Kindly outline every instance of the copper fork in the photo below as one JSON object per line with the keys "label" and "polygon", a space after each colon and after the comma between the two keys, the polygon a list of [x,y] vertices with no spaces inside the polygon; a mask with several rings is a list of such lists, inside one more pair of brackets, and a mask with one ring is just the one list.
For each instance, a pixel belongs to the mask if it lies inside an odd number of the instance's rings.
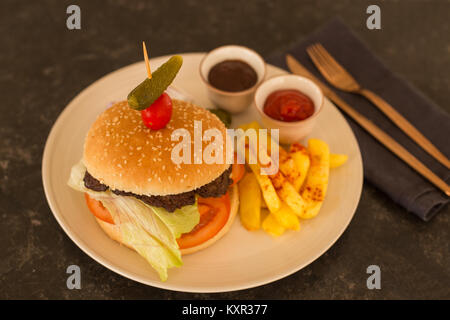
{"label": "copper fork", "polygon": [[370,101],[407,135],[420,146],[448,169],[450,169],[450,160],[443,154],[416,128],[387,102],[376,94],[369,90],[362,87],[344,67],[337,62],[321,44],[316,43],[307,48],[307,52],[315,65],[323,76],[335,87],[343,91],[359,94],[365,97]]}

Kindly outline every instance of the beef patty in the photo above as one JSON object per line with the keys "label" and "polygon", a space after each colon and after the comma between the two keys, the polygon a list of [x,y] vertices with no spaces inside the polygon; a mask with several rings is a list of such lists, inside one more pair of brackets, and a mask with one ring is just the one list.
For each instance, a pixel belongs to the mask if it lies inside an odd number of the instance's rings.
{"label": "beef patty", "polygon": [[[209,183],[201,187],[191,191],[178,194],[162,196],[154,195],[140,195],[129,192],[118,190],[111,190],[114,194],[124,196],[132,196],[150,205],[163,208],[170,212],[187,205],[191,205],[195,203],[195,196],[196,194],[203,198],[214,197],[219,197],[226,193],[230,184],[232,183],[232,179],[230,178],[231,170],[231,165],[221,176]],[[83,181],[86,188],[96,191],[105,191],[109,189],[109,186],[103,184],[86,171]]]}

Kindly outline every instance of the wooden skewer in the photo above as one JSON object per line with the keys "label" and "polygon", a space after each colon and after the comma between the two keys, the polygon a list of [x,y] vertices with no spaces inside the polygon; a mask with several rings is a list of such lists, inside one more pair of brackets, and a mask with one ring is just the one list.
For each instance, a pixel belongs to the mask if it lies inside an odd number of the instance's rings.
{"label": "wooden skewer", "polygon": [[148,78],[151,79],[152,77],[151,70],[150,68],[148,56],[146,46],[144,40],[143,42],[143,52],[146,66],[148,75]]}

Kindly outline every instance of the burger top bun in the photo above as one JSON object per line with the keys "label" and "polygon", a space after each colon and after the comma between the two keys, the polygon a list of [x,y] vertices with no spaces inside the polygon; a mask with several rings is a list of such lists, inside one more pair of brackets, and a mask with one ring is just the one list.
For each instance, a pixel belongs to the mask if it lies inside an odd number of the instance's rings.
{"label": "burger top bun", "polygon": [[[226,163],[226,129],[223,123],[213,114],[205,109],[187,102],[173,99],[173,110],[171,119],[165,128],[158,130],[151,130],[143,124],[140,112],[129,107],[126,100],[115,104],[99,115],[89,130],[85,140],[83,157],[83,161],[89,173],[95,178],[112,189],[135,193],[141,195],[166,195],[183,193],[196,189],[218,178],[230,165]],[[194,127],[194,123],[197,119],[201,127],[202,136],[206,130],[215,128],[219,130],[223,138],[222,149],[223,161],[219,164],[206,164],[204,159],[198,164],[194,163]],[[182,158],[181,143],[183,138],[179,136],[173,142],[171,135],[175,129],[186,129],[190,135],[186,140],[191,147],[191,164],[181,163],[177,164],[172,161],[172,150]],[[202,151],[212,142],[202,139]]]}
{"label": "burger top bun", "polygon": [[[230,214],[228,219],[226,223],[222,229],[213,237],[197,246],[185,249],[181,249],[181,253],[184,255],[193,253],[208,247],[224,236],[230,229],[238,210],[239,204],[239,200],[238,189],[237,185],[235,185],[229,189],[230,203]],[[118,226],[108,223],[96,218],[97,221],[100,226],[107,235],[114,240],[134,250],[129,244],[122,242],[122,235]]]}

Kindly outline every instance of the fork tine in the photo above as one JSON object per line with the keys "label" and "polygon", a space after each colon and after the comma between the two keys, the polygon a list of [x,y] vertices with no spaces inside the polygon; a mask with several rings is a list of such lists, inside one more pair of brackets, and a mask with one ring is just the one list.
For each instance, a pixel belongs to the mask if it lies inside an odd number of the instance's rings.
{"label": "fork tine", "polygon": [[317,52],[315,45],[312,45],[307,48],[307,51],[310,57],[316,65],[317,67],[321,66],[322,67],[324,66],[324,62],[323,59]]}
{"label": "fork tine", "polygon": [[328,53],[328,52],[321,44],[317,44],[317,46],[316,47],[320,55],[327,61],[331,68],[337,72],[342,71],[343,71],[343,69],[338,67],[340,67],[339,63]]}
{"label": "fork tine", "polygon": [[332,67],[335,72],[339,74],[345,75],[348,79],[354,82],[356,82],[356,81],[353,77],[339,62],[335,60],[332,56],[321,44],[317,44],[317,48],[321,53],[321,54],[329,63]]}
{"label": "fork tine", "polygon": [[324,63],[322,59],[316,52],[314,45],[308,46],[307,51],[307,52],[314,64],[325,77],[329,77],[330,76],[327,69],[323,67]]}
{"label": "fork tine", "polygon": [[333,76],[337,74],[339,74],[340,70],[336,67],[336,61],[328,54],[321,44],[316,44],[315,46],[316,54],[321,57],[322,62],[323,61],[325,68],[329,69],[328,70],[328,73]]}
{"label": "fork tine", "polygon": [[307,48],[307,52],[315,65],[324,76],[325,78],[329,79],[333,78],[333,73],[328,63],[318,51],[315,45],[312,45]]}

